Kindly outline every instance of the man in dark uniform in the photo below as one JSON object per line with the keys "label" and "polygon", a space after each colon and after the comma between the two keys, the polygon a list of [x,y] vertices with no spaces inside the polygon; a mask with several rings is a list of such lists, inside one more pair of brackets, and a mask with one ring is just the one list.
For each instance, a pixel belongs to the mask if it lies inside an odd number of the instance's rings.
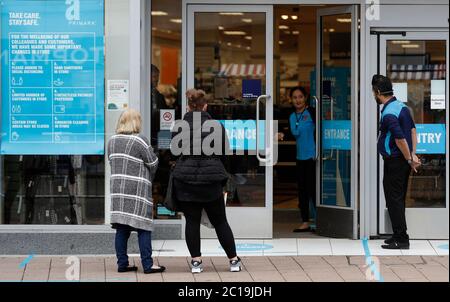
{"label": "man in dark uniform", "polygon": [[378,151],[382,156],[384,160],[384,172],[383,185],[386,202],[393,229],[393,236],[385,241],[384,249],[409,249],[409,237],[407,233],[407,227],[405,215],[405,202],[411,169],[416,172],[421,163],[416,154],[417,137],[415,124],[408,107],[401,101],[395,98],[391,81],[387,77],[380,75],[374,75],[372,81],[372,89],[376,102],[381,105],[384,105],[381,114],[380,131],[378,141]]}

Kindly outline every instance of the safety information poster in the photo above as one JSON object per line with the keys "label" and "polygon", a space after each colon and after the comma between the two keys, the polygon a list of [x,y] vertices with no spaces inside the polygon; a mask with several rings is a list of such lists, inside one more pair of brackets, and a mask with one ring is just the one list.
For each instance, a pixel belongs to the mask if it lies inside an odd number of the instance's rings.
{"label": "safety information poster", "polygon": [[32,1],[2,0],[1,5],[2,96],[2,105],[1,154],[30,154],[63,155],[104,154],[104,9],[102,0]]}

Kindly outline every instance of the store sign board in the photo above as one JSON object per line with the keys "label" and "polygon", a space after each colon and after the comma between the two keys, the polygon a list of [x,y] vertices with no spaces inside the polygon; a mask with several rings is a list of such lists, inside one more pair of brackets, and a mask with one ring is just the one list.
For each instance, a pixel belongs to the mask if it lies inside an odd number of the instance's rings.
{"label": "store sign board", "polygon": [[27,1],[3,0],[0,7],[1,13],[2,88],[1,107],[2,111],[1,146],[1,154],[70,155],[104,154],[104,0],[44,1]]}
{"label": "store sign board", "polygon": [[416,124],[417,140],[417,154],[446,154],[446,131],[445,124]]}

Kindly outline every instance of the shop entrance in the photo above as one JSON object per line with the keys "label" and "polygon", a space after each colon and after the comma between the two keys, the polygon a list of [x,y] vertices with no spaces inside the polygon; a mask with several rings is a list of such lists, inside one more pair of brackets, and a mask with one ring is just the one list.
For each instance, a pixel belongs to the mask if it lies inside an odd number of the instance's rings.
{"label": "shop entrance", "polygon": [[[274,168],[273,188],[274,192],[274,238],[299,237],[315,238],[320,236],[350,238],[357,238],[356,195],[357,179],[355,171],[357,152],[357,90],[356,76],[358,69],[357,51],[358,21],[356,8],[349,6],[318,6],[276,5],[275,10],[275,40],[274,44],[275,87],[274,116],[279,122],[279,128],[285,137],[279,144],[279,162]],[[309,106],[315,107],[316,133],[315,159],[316,165],[316,200],[310,200],[309,211],[310,231],[298,233],[292,231],[301,225],[304,215],[300,215],[299,206],[299,190],[308,190],[311,182],[304,181],[298,184],[298,148],[309,148],[296,145],[303,140],[297,140],[292,134],[290,118],[294,111],[291,94],[298,86],[304,87],[309,95]]]}
{"label": "shop entrance", "polygon": [[[241,5],[210,5],[186,3],[183,26],[183,92],[192,87],[205,90],[208,98],[209,110],[213,117],[223,122],[230,138],[235,155],[229,156],[229,170],[232,175],[227,203],[228,219],[237,238],[262,238],[297,237],[304,236],[292,232],[301,222],[297,199],[296,166],[296,140],[290,135],[289,118],[293,111],[289,96],[290,90],[297,86],[304,86],[311,96],[310,105],[316,109],[314,116],[316,123],[315,138],[316,199],[311,201],[311,215],[315,232],[306,235],[312,237],[322,236],[346,238],[357,238],[356,168],[357,160],[357,115],[358,27],[357,6]],[[279,137],[279,133],[285,134],[276,146],[279,155],[274,157],[271,147],[272,140]],[[215,237],[214,231],[204,228],[202,238]],[[277,121],[278,130],[272,127],[272,120]],[[186,102],[182,101],[182,112],[186,112]],[[274,165],[266,164],[273,159]]]}

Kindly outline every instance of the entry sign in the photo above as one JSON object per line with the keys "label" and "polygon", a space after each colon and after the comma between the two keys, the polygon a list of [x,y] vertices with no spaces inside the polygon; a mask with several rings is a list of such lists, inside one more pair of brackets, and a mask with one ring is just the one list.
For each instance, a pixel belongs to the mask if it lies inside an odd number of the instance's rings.
{"label": "entry sign", "polygon": [[30,1],[2,0],[0,4],[1,18],[2,59],[1,96],[1,154],[67,155],[104,154],[104,0],[44,1],[40,0]]}
{"label": "entry sign", "polygon": [[160,130],[171,130],[175,122],[175,110],[171,109],[167,110],[160,110]]}
{"label": "entry sign", "polygon": [[416,152],[419,154],[446,154],[446,131],[445,124],[416,124],[417,138],[417,148]]}

